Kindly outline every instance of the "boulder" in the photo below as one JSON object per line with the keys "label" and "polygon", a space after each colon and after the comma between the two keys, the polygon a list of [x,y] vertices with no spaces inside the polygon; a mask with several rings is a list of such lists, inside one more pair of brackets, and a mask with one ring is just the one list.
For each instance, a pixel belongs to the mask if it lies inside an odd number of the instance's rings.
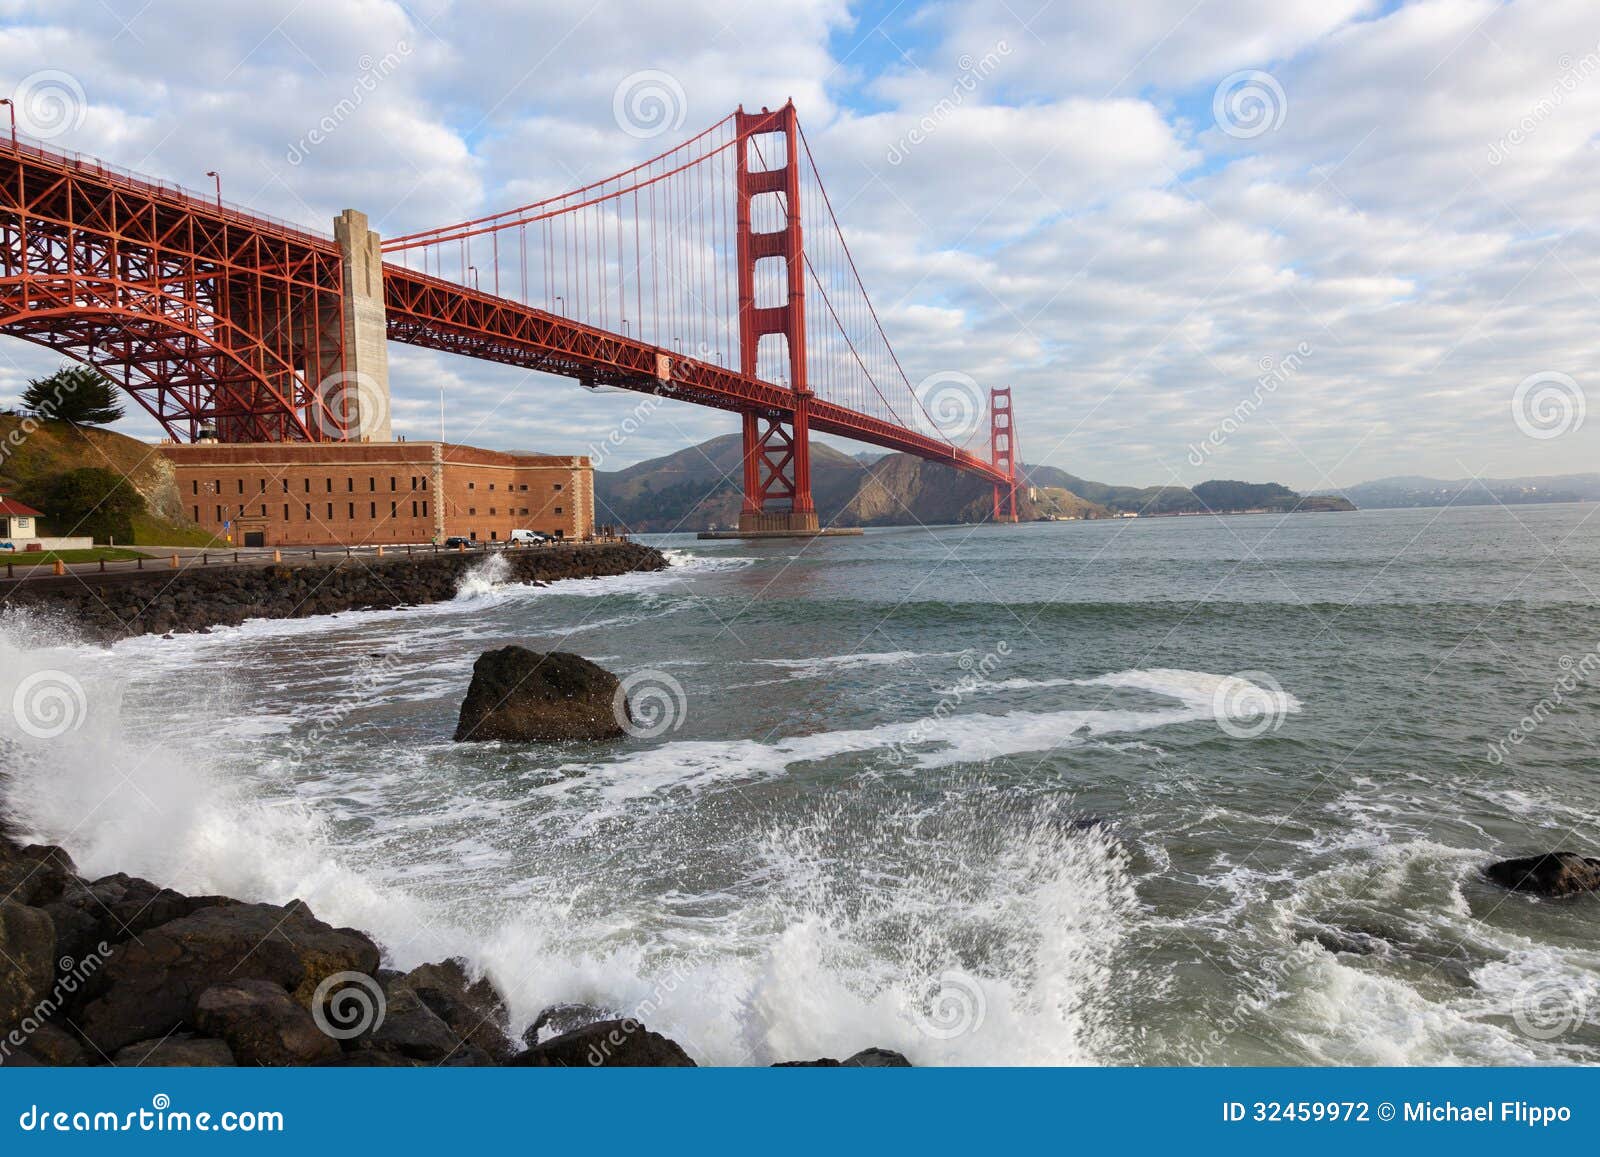
{"label": "boulder", "polygon": [[854,1054],[842,1062],[831,1058],[823,1058],[813,1061],[783,1062],[771,1067],[913,1067],[911,1063],[904,1055],[892,1050],[874,1047]]}
{"label": "boulder", "polygon": [[59,1067],[79,1066],[89,1063],[89,1056],[81,1041],[69,1032],[51,1023],[44,1023],[26,1037],[25,1050],[44,1065]]}
{"label": "boulder", "polygon": [[1392,949],[1388,941],[1378,934],[1360,929],[1319,926],[1300,933],[1297,939],[1302,943],[1315,943],[1332,955],[1387,955]]}
{"label": "boulder", "polygon": [[515,1051],[509,1038],[509,1015],[503,1000],[487,978],[472,979],[464,961],[455,958],[439,963],[424,964],[399,978],[385,988],[403,988],[415,993],[425,1007],[438,1017],[454,1035],[456,1045],[479,1049],[500,1061],[508,1060]]}
{"label": "boulder", "polygon": [[40,1003],[50,996],[55,976],[56,961],[54,928],[49,916],[41,909],[9,901],[0,901],[0,1036],[13,1030],[30,1031],[25,1023],[34,1017]]}
{"label": "boulder", "polygon": [[552,1038],[567,1034],[600,1021],[620,1019],[620,1015],[615,1011],[581,1003],[565,1003],[544,1008],[522,1035],[522,1041],[525,1047],[532,1048],[539,1044],[541,1036],[547,1035]]}
{"label": "boulder", "polygon": [[1484,874],[1493,882],[1509,889],[1547,896],[1560,896],[1583,892],[1600,891],[1600,859],[1569,852],[1555,852],[1534,856],[1504,860],[1488,865]]}
{"label": "boulder", "polygon": [[680,1046],[632,1019],[604,1021],[589,1025],[528,1049],[514,1057],[509,1064],[520,1067],[694,1067],[695,1063]]}
{"label": "boulder", "polygon": [[75,866],[65,851],[53,845],[35,845],[21,846],[0,838],[0,899],[32,906],[41,906],[60,897],[67,888],[78,883]]}
{"label": "boulder", "polygon": [[394,1051],[405,1057],[430,1062],[442,1062],[463,1047],[461,1039],[415,992],[397,983],[386,992],[386,1005],[383,1019],[366,1039],[372,1049],[379,1051]]}
{"label": "boulder", "polygon": [[842,1062],[842,1067],[913,1067],[908,1059],[898,1052],[878,1047],[873,1047],[858,1052]]}
{"label": "boulder", "polygon": [[113,945],[206,907],[236,903],[220,896],[188,897],[143,879],[119,873],[86,884],[78,883],[66,889],[59,898],[43,906],[57,928],[59,953],[79,961],[98,951],[99,944]]}
{"label": "boulder", "polygon": [[227,1044],[220,1040],[196,1038],[189,1034],[179,1033],[165,1037],[137,1042],[118,1050],[112,1059],[114,1065],[120,1067],[230,1067],[235,1065],[235,1059]]}
{"label": "boulder", "polygon": [[191,1020],[201,1032],[224,1041],[240,1065],[288,1066],[313,1064],[337,1058],[341,1051],[339,1043],[322,1031],[305,1008],[295,1002],[281,985],[263,980],[240,980],[214,984],[203,991],[196,1001]]}
{"label": "boulder", "polygon": [[517,645],[483,653],[474,665],[473,678],[461,708],[455,741],[544,742],[614,738],[626,733],[615,705],[620,685],[615,676],[579,656],[563,652],[537,653]]}
{"label": "boulder", "polygon": [[283,987],[307,1008],[320,981],[339,972],[374,973],[379,963],[379,950],[367,936],[352,929],[335,929],[317,919],[298,901],[282,907],[264,904],[242,904],[208,907],[145,932],[116,951],[104,973],[106,991],[83,1010],[82,1033],[106,1052],[171,1031],[185,1021],[201,992],[224,981],[263,980]]}

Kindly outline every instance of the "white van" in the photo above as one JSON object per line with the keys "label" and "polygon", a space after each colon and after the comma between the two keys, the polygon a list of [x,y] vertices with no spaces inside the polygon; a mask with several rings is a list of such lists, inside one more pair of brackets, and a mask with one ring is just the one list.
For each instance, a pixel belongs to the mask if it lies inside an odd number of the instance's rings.
{"label": "white van", "polygon": [[548,537],[539,532],[523,529],[516,529],[511,532],[510,541],[517,544],[529,545],[541,543],[548,541]]}

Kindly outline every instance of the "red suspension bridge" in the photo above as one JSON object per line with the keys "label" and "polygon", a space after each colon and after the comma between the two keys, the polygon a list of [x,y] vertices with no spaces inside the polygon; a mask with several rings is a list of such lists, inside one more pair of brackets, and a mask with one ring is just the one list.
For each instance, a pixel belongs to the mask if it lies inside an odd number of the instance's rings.
{"label": "red suspension bridge", "polygon": [[[381,241],[354,211],[340,215],[332,238],[204,196],[23,139],[0,140],[0,332],[48,346],[109,373],[177,440],[212,432],[224,442],[388,438],[387,339],[739,413],[743,431],[743,532],[807,532],[818,529],[810,482],[809,434],[821,431],[942,462],[993,482],[995,518],[1015,517],[1015,433],[1008,389],[984,399],[963,375],[940,375],[940,390],[922,397],[905,372],[866,291],[791,103],[778,110],[738,111],[673,149],[604,180],[490,216]],[[959,441],[977,433],[987,408],[991,454],[982,458]]]}

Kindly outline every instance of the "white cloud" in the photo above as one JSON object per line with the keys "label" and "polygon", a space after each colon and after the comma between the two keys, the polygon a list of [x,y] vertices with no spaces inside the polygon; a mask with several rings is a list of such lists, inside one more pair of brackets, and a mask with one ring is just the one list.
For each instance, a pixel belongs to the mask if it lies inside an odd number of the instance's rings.
{"label": "white cloud", "polygon": [[[907,12],[906,28],[864,29],[842,0],[672,6],[457,5],[343,0],[224,9],[198,0],[158,0],[121,25],[108,6],[87,2],[12,4],[0,29],[0,89],[46,67],[71,71],[86,93],[83,123],[55,143],[199,188],[218,169],[227,198],[322,229],[342,207],[362,208],[389,235],[448,222],[557,192],[642,159],[673,139],[641,140],[616,126],[612,96],[629,74],[659,69],[682,88],[683,137],[732,110],[795,98],[859,264],[911,379],[957,369],[987,385],[1014,384],[1027,457],[1111,481],[1195,481],[1216,474],[1314,484],[1399,472],[1508,474],[1591,468],[1597,429],[1536,443],[1510,421],[1510,393],[1530,373],[1555,369],[1600,392],[1589,336],[1600,299],[1600,247],[1588,201],[1600,171],[1600,17],[1580,0],[1426,0],[1393,8],[1368,0],[1249,0],[1218,6],[1163,0],[1114,7],[989,0]],[[493,445],[581,449],[628,413],[630,402],[536,375],[394,346],[396,429],[420,438],[436,432],[439,384],[449,392],[449,434]],[[1266,70],[1285,94],[1282,125],[1242,140],[1212,123],[1212,90],[1229,73]],[[1304,365],[1200,468],[1186,453],[1255,386],[1263,358],[1278,362],[1306,343]],[[617,460],[650,456],[735,427],[727,414],[667,406]],[[0,396],[55,362],[35,346],[0,342]],[[880,63],[843,43],[861,33],[902,47]],[[397,60],[368,88],[375,63]]]}

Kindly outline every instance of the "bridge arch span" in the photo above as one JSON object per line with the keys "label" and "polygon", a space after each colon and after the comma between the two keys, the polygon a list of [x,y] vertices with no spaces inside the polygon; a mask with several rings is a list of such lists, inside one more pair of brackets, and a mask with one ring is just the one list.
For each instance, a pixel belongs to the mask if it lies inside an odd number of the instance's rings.
{"label": "bridge arch span", "polygon": [[[27,278],[0,281],[0,334],[40,345],[106,374],[159,422],[173,439],[193,439],[200,429],[223,426],[251,440],[313,440],[312,426],[334,420],[319,397],[303,399],[322,410],[309,415],[281,393],[248,354],[274,361],[270,352],[257,349],[251,335],[201,306],[171,294],[94,279]],[[156,303],[160,308],[140,310],[114,303],[125,295]]]}

